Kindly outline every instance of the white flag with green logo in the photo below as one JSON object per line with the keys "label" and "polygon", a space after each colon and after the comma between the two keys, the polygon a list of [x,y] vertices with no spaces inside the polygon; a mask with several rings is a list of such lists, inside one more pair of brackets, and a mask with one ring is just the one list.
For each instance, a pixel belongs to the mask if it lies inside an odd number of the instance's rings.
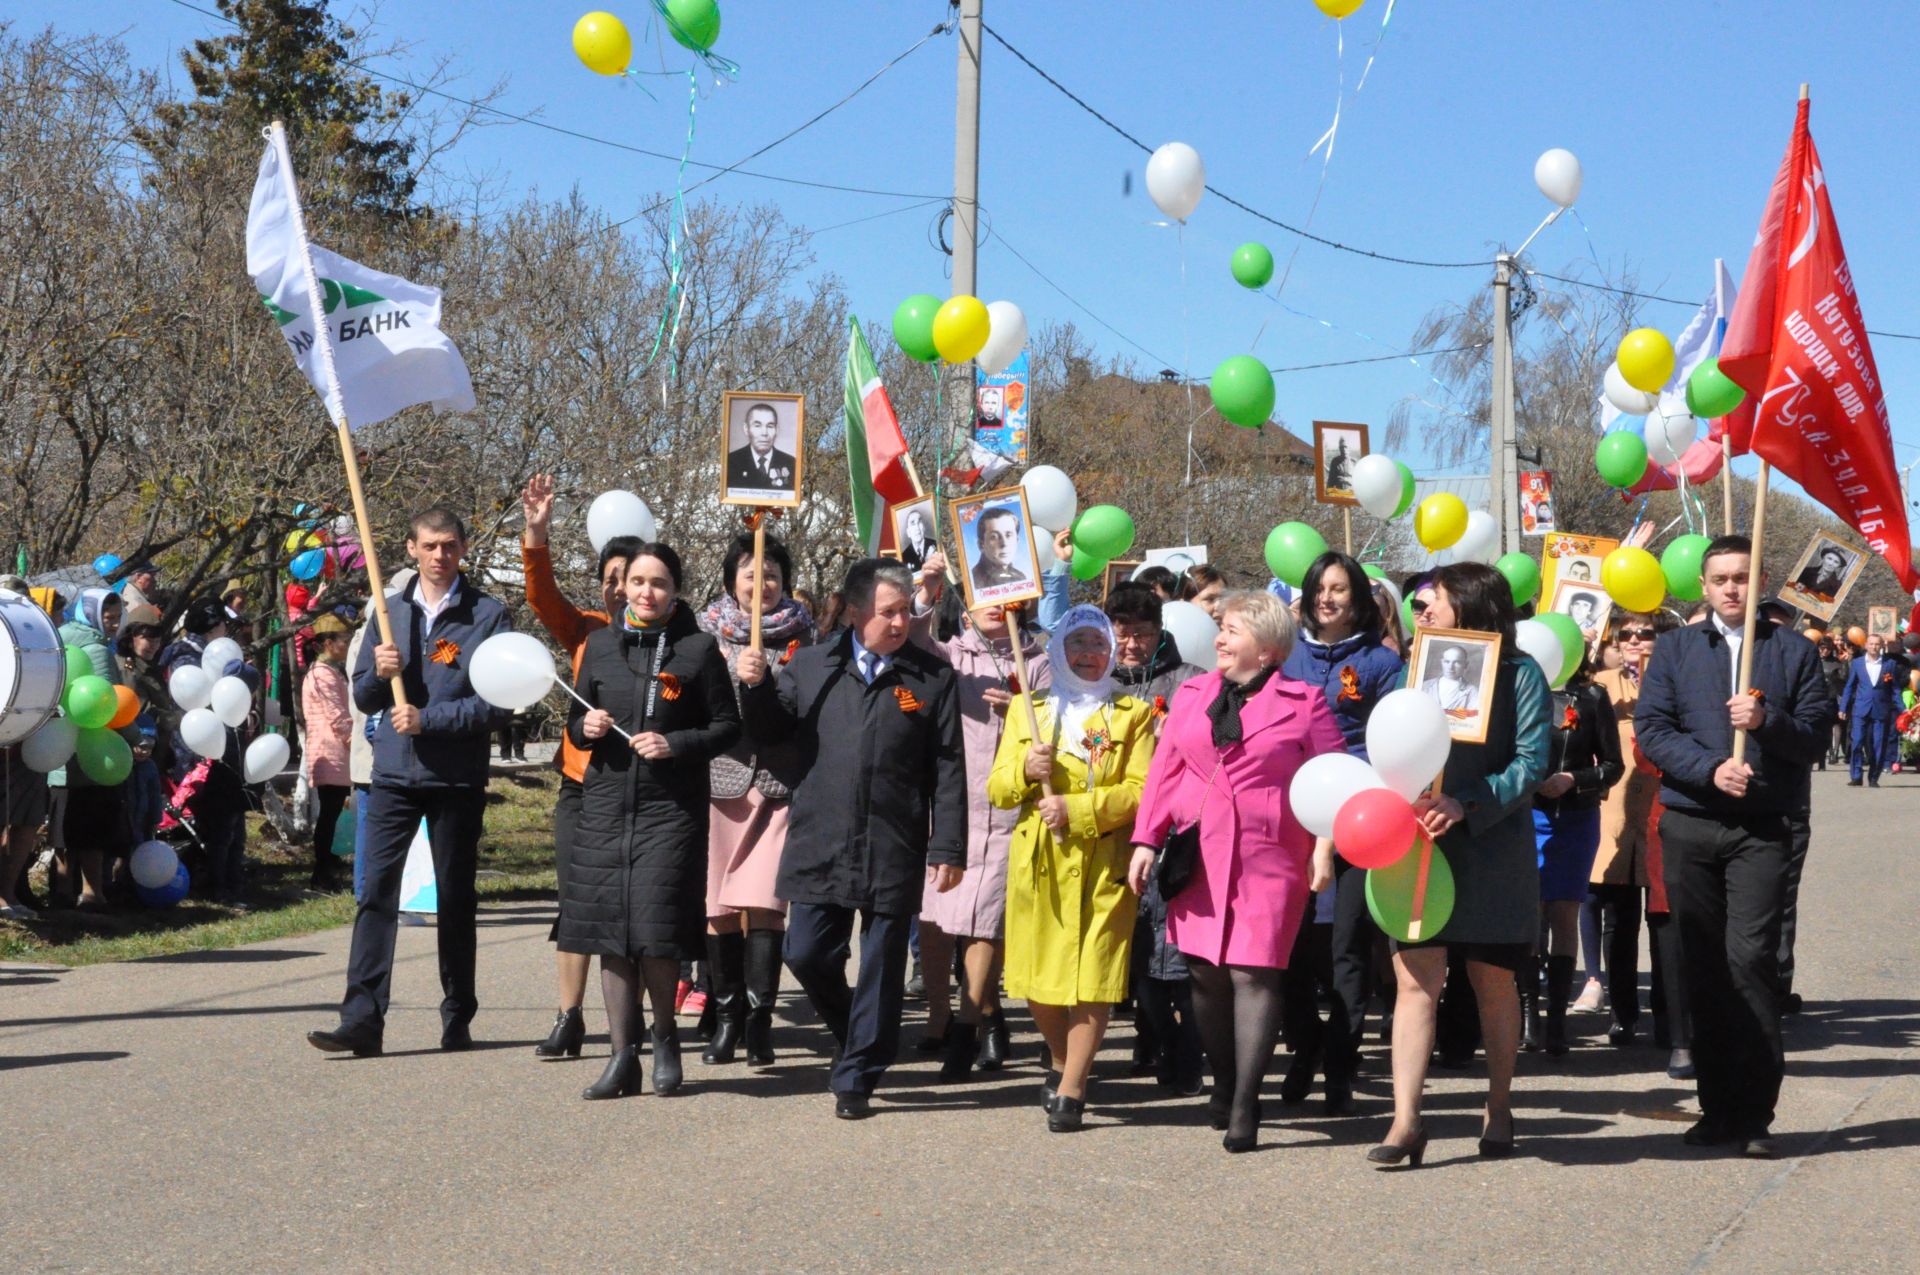
{"label": "white flag with green logo", "polygon": [[[468,371],[455,345],[440,329],[441,291],[374,270],[306,241],[290,164],[277,136],[269,139],[252,196],[247,229],[247,266],[262,297],[301,369],[338,421],[342,412],[354,428],[380,422],[409,406],[430,402],[437,411],[472,411],[475,399]],[[322,298],[325,328],[317,329],[304,263],[309,251]],[[334,385],[330,385],[322,333],[331,346]]]}

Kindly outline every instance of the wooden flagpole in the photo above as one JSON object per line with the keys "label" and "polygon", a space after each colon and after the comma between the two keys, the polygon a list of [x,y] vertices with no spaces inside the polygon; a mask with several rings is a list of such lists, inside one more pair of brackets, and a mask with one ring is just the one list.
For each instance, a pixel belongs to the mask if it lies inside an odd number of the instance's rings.
{"label": "wooden flagpole", "polygon": [[1722,445],[1723,458],[1722,475],[1723,505],[1723,534],[1732,534],[1734,519],[1734,500],[1731,440],[1730,434],[1723,432]]}
{"label": "wooden flagpole", "polygon": [[751,518],[753,537],[753,589],[750,605],[750,649],[757,652],[762,650],[763,580],[765,549],[765,521],[771,511],[765,507],[757,507]]}
{"label": "wooden flagpole", "polygon": [[[1032,742],[1036,744],[1040,743],[1037,715],[1027,669],[1020,624],[1022,603],[1008,603],[1002,608],[1007,618],[1009,638]],[[1055,795],[1049,778],[1039,782],[1044,795],[1050,797]]]}
{"label": "wooden flagpole", "polygon": [[[371,599],[383,644],[394,645],[393,631],[350,426],[339,383],[330,330],[327,325],[324,296],[317,277],[282,121],[274,120],[266,132],[278,156],[282,179],[287,183],[290,215],[300,248],[302,268],[319,352],[328,388],[327,407],[334,420],[367,574]],[[395,706],[409,706],[402,676],[398,675],[389,680]]]}
{"label": "wooden flagpole", "polygon": [[1351,505],[1342,505],[1344,541],[1344,552],[1351,558],[1353,551],[1352,527],[1351,518]]}

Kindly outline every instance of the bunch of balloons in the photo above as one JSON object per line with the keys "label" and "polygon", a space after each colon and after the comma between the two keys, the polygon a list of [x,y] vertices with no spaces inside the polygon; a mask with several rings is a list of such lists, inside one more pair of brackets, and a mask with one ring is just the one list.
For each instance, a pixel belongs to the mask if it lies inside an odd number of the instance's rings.
{"label": "bunch of balloons", "polygon": [[954,364],[976,361],[989,376],[1010,367],[1025,345],[1029,331],[1022,310],[1013,302],[1002,300],[987,304],[972,296],[954,296],[943,302],[931,294],[914,294],[901,302],[893,315],[892,330],[897,345],[912,358],[925,364],[941,360]]}
{"label": "bunch of balloons", "polygon": [[1314,835],[1332,838],[1336,851],[1353,866],[1366,868],[1369,909],[1385,931],[1403,941],[1432,938],[1445,927],[1453,907],[1452,876],[1443,853],[1421,834],[1414,803],[1442,771],[1452,747],[1448,719],[1436,701],[1415,688],[1393,691],[1377,703],[1366,726],[1367,760],[1343,752],[1319,755],[1303,764],[1290,784],[1289,803],[1301,825]]}
{"label": "bunch of balloons", "polygon": [[1535,660],[1549,684],[1555,689],[1562,688],[1578,668],[1586,650],[1586,637],[1570,617],[1556,612],[1545,612],[1535,617],[1519,621],[1515,626],[1516,642],[1520,649]]}
{"label": "bunch of balloons", "polygon": [[1379,453],[1373,453],[1360,459],[1354,467],[1351,479],[1353,493],[1360,506],[1374,516],[1387,521],[1404,515],[1412,508],[1416,489],[1413,472],[1405,464]]}
{"label": "bunch of balloons", "polygon": [[217,760],[225,754],[228,729],[244,725],[252,709],[252,690],[242,678],[228,671],[243,663],[243,651],[233,639],[219,638],[207,644],[198,667],[187,664],[175,670],[167,685],[176,705],[184,711],[178,730],[188,747],[200,756]]}
{"label": "bunch of balloons", "polygon": [[1133,546],[1137,530],[1131,516],[1116,505],[1094,505],[1080,513],[1071,523],[1073,554],[1070,569],[1075,579],[1084,581],[1098,578],[1112,559],[1123,557]]}
{"label": "bunch of balloons", "polygon": [[[579,18],[572,31],[572,44],[577,56],[591,71],[604,76],[619,76],[625,74],[632,58],[632,38],[624,23],[613,14],[603,11],[591,11]],[[664,20],[669,35],[681,46],[700,54],[708,53],[717,41],[721,28],[721,14],[716,0],[655,0],[654,6]]]}

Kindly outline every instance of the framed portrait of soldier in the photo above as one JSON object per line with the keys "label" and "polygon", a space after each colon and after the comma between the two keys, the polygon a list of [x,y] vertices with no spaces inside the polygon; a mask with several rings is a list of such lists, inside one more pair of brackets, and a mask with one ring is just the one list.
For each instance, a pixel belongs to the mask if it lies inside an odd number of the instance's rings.
{"label": "framed portrait of soldier", "polygon": [[1409,661],[1415,673],[1412,685],[1439,704],[1447,719],[1451,740],[1460,743],[1485,743],[1488,732],[1488,718],[1497,679],[1501,647],[1500,635],[1468,630],[1420,629],[1415,632]]}
{"label": "framed portrait of soldier", "polygon": [[1832,621],[1866,564],[1867,551],[1823,532],[1815,534],[1777,594],[1781,600],[1823,622]]}
{"label": "framed portrait of soldier", "polygon": [[1868,608],[1866,630],[1868,636],[1879,636],[1890,644],[1896,641],[1898,634],[1898,610],[1891,606],[1873,606]]}
{"label": "framed portrait of soldier", "polygon": [[1602,635],[1610,613],[1611,605],[1608,596],[1600,585],[1580,580],[1563,574],[1556,584],[1553,596],[1547,609],[1571,618],[1585,637],[1590,648]]}
{"label": "framed portrait of soldier", "polygon": [[963,556],[959,572],[968,608],[1030,601],[1042,597],[1041,573],[1023,488],[1015,485],[950,501],[952,524]]}
{"label": "framed portrait of soldier", "polygon": [[1101,600],[1103,606],[1109,597],[1114,586],[1132,579],[1134,573],[1146,565],[1143,560],[1113,560],[1108,563],[1102,572],[1102,583]]}
{"label": "framed portrait of soldier", "polygon": [[1359,504],[1351,486],[1353,471],[1361,458],[1368,454],[1368,425],[1361,423],[1314,421],[1313,428],[1317,503],[1350,506]]}
{"label": "framed portrait of soldier", "polygon": [[797,509],[801,502],[804,458],[804,397],[799,394],[732,392],[724,393],[720,449],[722,483],[721,504]]}
{"label": "framed portrait of soldier", "polygon": [[892,518],[896,557],[917,575],[927,558],[939,548],[934,533],[935,498],[930,495],[891,507],[888,514]]}
{"label": "framed portrait of soldier", "polygon": [[1556,531],[1545,534],[1542,556],[1541,596],[1550,602],[1556,596],[1559,583],[1563,578],[1581,583],[1600,591],[1602,564],[1606,556],[1620,545],[1616,539]]}

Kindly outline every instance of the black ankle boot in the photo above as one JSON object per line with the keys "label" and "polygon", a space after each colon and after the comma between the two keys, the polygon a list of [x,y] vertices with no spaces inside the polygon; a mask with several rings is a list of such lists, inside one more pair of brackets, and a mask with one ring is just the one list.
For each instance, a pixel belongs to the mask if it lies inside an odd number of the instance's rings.
{"label": "black ankle boot", "polygon": [[746,936],[745,963],[745,992],[747,1008],[744,1037],[745,1050],[749,1064],[758,1067],[772,1066],[775,1060],[772,1038],[772,1020],[780,985],[784,932],[776,930],[752,930]]}
{"label": "black ankle boot", "polygon": [[1545,1046],[1545,1041],[1538,993],[1522,989],[1519,994],[1522,1031],[1521,1047],[1524,1052],[1540,1052]]}
{"label": "black ankle boot", "polygon": [[670,1026],[664,1034],[656,1030],[651,1035],[653,1054],[652,1072],[655,1093],[660,1096],[669,1095],[679,1088],[683,1080],[683,1073],[677,1028]]}
{"label": "black ankle boot", "polygon": [[987,1020],[978,1066],[982,1071],[999,1071],[1011,1057],[1010,1033],[1003,1008],[996,1008]]}
{"label": "black ankle boot", "polygon": [[1317,1050],[1303,1049],[1294,1053],[1281,1086],[1280,1095],[1283,1104],[1294,1105],[1304,1102],[1310,1093],[1317,1068]]}
{"label": "black ankle boot", "polygon": [[744,988],[745,936],[736,931],[706,937],[707,964],[711,986],[708,1003],[715,1016],[715,1031],[702,1056],[703,1063],[710,1065],[730,1064],[735,1061],[736,1052],[744,1032],[747,1010]]}
{"label": "black ankle boot", "polygon": [[1556,955],[1548,957],[1546,997],[1545,1050],[1551,1056],[1563,1056],[1568,1052],[1569,1046],[1566,1029],[1566,1014],[1573,976],[1575,960],[1572,955]]}
{"label": "black ankle boot", "polygon": [[979,1053],[979,1030],[977,1025],[956,1020],[949,1026],[945,1055],[939,1076],[941,1083],[952,1083],[967,1080]]}
{"label": "black ankle boot", "polygon": [[535,1057],[545,1060],[553,1060],[569,1056],[577,1059],[581,1055],[584,1038],[584,1024],[581,1008],[575,1008],[559,1011],[548,1037],[534,1048]]}
{"label": "black ankle boot", "polygon": [[586,1100],[597,1100],[636,1095],[642,1092],[642,1072],[639,1064],[638,1047],[630,1045],[612,1053],[601,1077],[581,1093]]}

